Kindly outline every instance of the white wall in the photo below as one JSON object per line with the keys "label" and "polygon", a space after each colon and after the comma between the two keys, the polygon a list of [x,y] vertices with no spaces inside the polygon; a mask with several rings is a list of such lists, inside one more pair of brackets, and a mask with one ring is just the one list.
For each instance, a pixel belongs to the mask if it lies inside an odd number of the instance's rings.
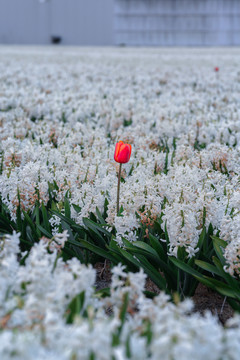
{"label": "white wall", "polygon": [[0,0],[0,43],[23,44],[49,44],[52,35],[62,36],[62,44],[75,45],[111,45],[114,43],[113,24],[113,0],[49,0],[42,3],[37,0]]}
{"label": "white wall", "polygon": [[240,45],[240,0],[47,0],[42,3],[38,0],[0,0],[0,43],[13,44],[49,44],[53,35],[62,36],[62,44],[73,45],[117,45],[121,44],[132,45],[165,45]]}
{"label": "white wall", "polygon": [[114,41],[113,38],[113,0],[51,0],[51,33],[54,35],[60,35],[63,39],[63,44],[82,45],[112,45]]}
{"label": "white wall", "polygon": [[0,0],[0,43],[4,43],[29,44],[33,43],[38,44],[43,44],[48,42],[49,38],[50,10],[50,3],[41,4],[37,1],[31,0]]}

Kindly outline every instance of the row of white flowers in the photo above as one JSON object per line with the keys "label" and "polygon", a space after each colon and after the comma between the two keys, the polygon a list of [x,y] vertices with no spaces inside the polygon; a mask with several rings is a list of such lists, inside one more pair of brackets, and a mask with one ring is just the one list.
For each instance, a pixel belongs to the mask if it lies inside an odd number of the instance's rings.
{"label": "row of white flowers", "polygon": [[[240,316],[231,319],[224,328],[210,312],[203,317],[196,313],[192,313],[193,304],[189,299],[177,305],[170,303],[167,295],[161,293],[153,300],[147,299],[143,293],[144,288],[145,276],[143,272],[135,273],[125,273],[123,267],[119,264],[113,271],[110,297],[100,299],[94,295],[95,270],[80,264],[78,260],[73,259],[65,263],[59,258],[56,262],[57,250],[47,251],[48,243],[42,240],[32,248],[24,266],[19,264],[19,256],[24,257],[19,248],[19,234],[14,234],[0,239],[0,277],[1,281],[0,304],[0,360],[33,360],[57,359],[66,360],[109,360],[114,356],[115,360],[134,359],[168,360],[172,359],[181,360],[203,359],[220,360],[238,360],[240,349]],[[67,307],[77,294],[85,292],[84,306],[71,324],[66,323]],[[128,310],[124,324],[121,323],[120,315],[127,292],[129,297]],[[113,333],[120,336],[117,344],[113,346]],[[61,245],[67,240],[66,234],[60,237]],[[106,310],[110,305],[112,309],[112,316],[107,315]],[[121,333],[118,329],[122,325]],[[147,330],[150,336],[146,336]]]}

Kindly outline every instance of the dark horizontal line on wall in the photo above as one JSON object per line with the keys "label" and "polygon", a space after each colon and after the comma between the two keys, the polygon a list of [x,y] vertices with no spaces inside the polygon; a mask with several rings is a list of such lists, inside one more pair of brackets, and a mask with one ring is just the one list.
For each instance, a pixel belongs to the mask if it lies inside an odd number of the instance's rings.
{"label": "dark horizontal line on wall", "polygon": [[216,34],[214,33],[221,34],[238,34],[238,32],[240,36],[240,29],[235,31],[229,30],[208,30],[204,29],[204,30],[180,29],[175,29],[173,30],[172,28],[168,30],[164,29],[164,30],[155,29],[157,30],[152,29],[146,30],[139,30],[125,29],[127,30],[114,29],[114,33],[116,34],[117,33],[168,33],[172,34],[181,33],[188,33],[189,35],[189,31],[192,33],[197,33],[201,34],[203,33]]}
{"label": "dark horizontal line on wall", "polygon": [[188,33],[201,34],[226,34],[227,36],[233,34],[239,35],[240,37],[240,29],[233,31],[225,31],[213,30],[209,30],[203,29],[205,30],[181,29],[174,29],[174,31],[171,27],[171,29],[166,29],[162,30],[158,29],[144,30],[134,30],[116,29],[115,28],[114,33],[120,33],[118,34],[125,33],[170,33],[174,34],[179,33],[183,33],[190,34]]}
{"label": "dark horizontal line on wall", "polygon": [[200,17],[198,16],[214,17],[225,16],[223,17],[229,16],[233,16],[240,17],[240,12],[228,12],[201,12],[188,13],[182,12],[168,12],[162,13],[164,12],[159,13],[153,12],[154,13],[148,12],[137,13],[133,12],[114,12],[115,17],[116,16],[123,17],[128,17],[132,16],[137,17],[149,16],[162,17],[169,16],[173,17],[182,16],[187,17],[191,16],[195,16]]}

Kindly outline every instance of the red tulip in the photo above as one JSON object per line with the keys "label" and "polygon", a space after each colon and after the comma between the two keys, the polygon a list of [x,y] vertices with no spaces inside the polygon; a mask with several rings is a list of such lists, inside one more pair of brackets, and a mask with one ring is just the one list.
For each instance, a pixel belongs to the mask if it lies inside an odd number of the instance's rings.
{"label": "red tulip", "polygon": [[216,73],[217,72],[219,71],[219,67],[215,67],[214,69]]}
{"label": "red tulip", "polygon": [[124,142],[122,141],[120,141],[116,144],[114,156],[114,160],[119,163],[126,163],[129,161],[131,154],[131,145],[129,144],[124,144]]}

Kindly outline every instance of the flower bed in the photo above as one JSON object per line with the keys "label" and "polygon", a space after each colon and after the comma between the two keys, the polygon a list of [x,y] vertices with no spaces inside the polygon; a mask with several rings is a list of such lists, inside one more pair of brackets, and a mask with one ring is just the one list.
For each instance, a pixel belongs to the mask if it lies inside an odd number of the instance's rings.
{"label": "flower bed", "polygon": [[[135,359],[187,359],[205,356],[210,359],[235,359],[238,353],[239,319],[234,317],[235,328],[223,328],[212,315],[191,314],[190,302],[177,302],[193,295],[199,282],[220,292],[235,310],[240,311],[239,257],[240,211],[239,177],[240,131],[240,76],[238,68],[240,53],[237,49],[224,50],[130,49],[98,49],[50,48],[46,49],[2,47],[0,57],[0,209],[2,306],[0,318],[2,343],[7,344],[2,350],[1,358],[31,359],[36,352],[38,358],[87,359]],[[95,273],[90,264],[109,259],[113,267],[113,279],[110,293],[94,293]],[[118,165],[114,160],[115,144],[121,140],[132,145],[131,159],[122,167],[121,178],[120,208],[117,215],[117,182]],[[146,274],[163,292],[158,295],[143,292]],[[103,309],[111,303],[113,315],[108,317]],[[209,337],[209,328],[214,336]]]}

